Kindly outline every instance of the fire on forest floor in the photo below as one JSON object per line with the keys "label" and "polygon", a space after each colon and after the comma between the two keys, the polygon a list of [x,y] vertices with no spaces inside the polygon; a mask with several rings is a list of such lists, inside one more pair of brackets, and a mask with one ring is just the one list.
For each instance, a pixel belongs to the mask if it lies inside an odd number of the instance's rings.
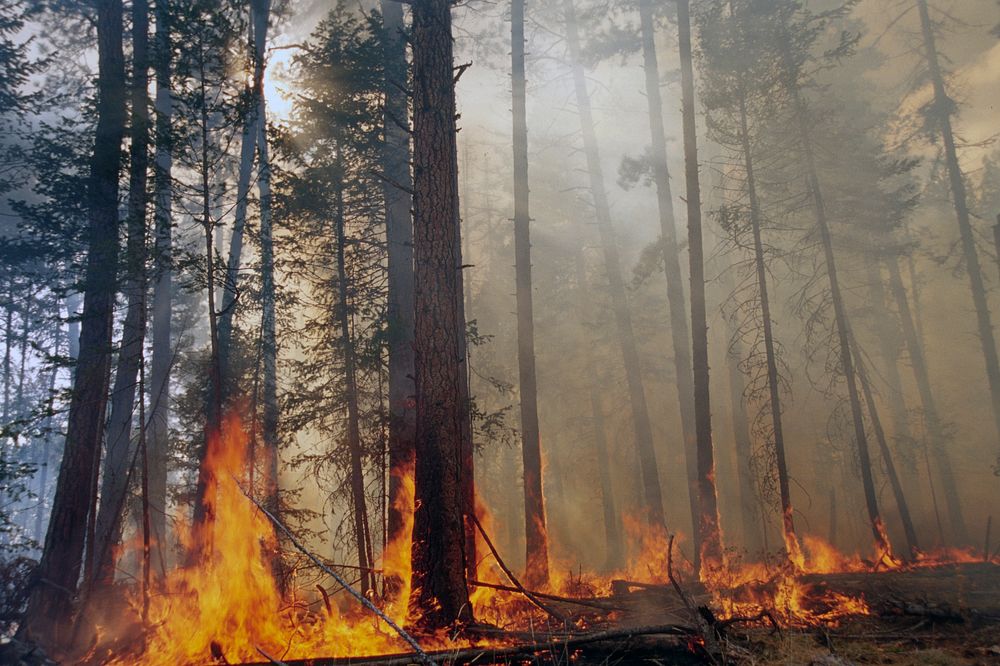
{"label": "fire on forest floor", "polygon": [[[525,592],[514,578],[504,574],[499,552],[483,560],[470,596],[479,625],[457,632],[418,636],[420,647],[438,663],[598,662],[667,657],[674,663],[743,659],[799,643],[793,636],[832,635],[859,621],[868,623],[878,635],[884,612],[892,624],[906,618],[922,630],[945,625],[966,630],[981,618],[1000,618],[1000,566],[972,563],[972,553],[952,552],[925,558],[909,566],[874,564],[841,555],[819,540],[804,538],[804,565],[743,563],[734,557],[699,583],[688,567],[672,565],[673,539],[646,534],[629,570],[605,577],[586,574],[554,575],[548,593]],[[405,606],[410,570],[408,541],[390,544],[381,562],[384,573],[393,573],[404,583],[394,599],[368,598],[364,609],[327,578],[300,579],[283,595],[273,577],[277,525],[249,495],[246,484],[247,438],[237,419],[229,419],[221,437],[211,443],[206,461],[212,467],[211,509],[216,521],[209,534],[183,533],[185,547],[201,556],[174,570],[151,592],[145,630],[138,620],[142,599],[137,593],[131,605],[92,619],[96,636],[86,653],[71,661],[106,664],[211,664],[215,663],[406,664],[420,660],[388,621],[403,625],[414,618]],[[493,529],[486,512],[478,520],[484,542]],[[489,542],[479,544],[486,555],[493,549]],[[327,587],[315,595],[317,580]]]}

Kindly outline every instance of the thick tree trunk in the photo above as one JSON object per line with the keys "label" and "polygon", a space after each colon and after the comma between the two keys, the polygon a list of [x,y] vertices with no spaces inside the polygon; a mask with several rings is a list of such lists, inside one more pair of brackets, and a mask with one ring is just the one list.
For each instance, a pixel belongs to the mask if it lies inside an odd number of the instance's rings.
{"label": "thick tree trunk", "polygon": [[805,164],[807,183],[825,260],[833,308],[842,370],[847,386],[856,443],[858,450],[864,496],[870,525],[879,557],[892,557],[892,548],[879,509],[862,407],[850,342],[850,332],[846,310],[842,298],[832,239],[826,215],[825,203],[816,167],[806,108],[791,66],[786,63],[787,89],[792,98],[794,119]]}
{"label": "thick tree trunk", "polygon": [[388,326],[389,458],[387,541],[392,542],[400,538],[404,527],[403,513],[396,508],[402,491],[404,475],[412,473],[415,426],[414,394],[413,301],[413,234],[409,134],[405,123],[408,115],[406,90],[407,74],[406,48],[402,4],[393,0],[382,0],[381,4],[385,34],[385,67],[386,71],[383,164],[387,246],[388,300],[387,312]]}
{"label": "thick tree trunk", "polygon": [[172,308],[172,224],[171,173],[172,169],[171,134],[172,115],[169,11],[164,3],[158,1],[155,8],[155,46],[154,67],[156,83],[155,109],[155,151],[153,168],[155,237],[153,263],[154,278],[152,302],[152,346],[150,370],[150,413],[151,439],[148,454],[148,502],[150,506],[150,529],[153,541],[151,556],[153,572],[165,572],[164,558],[166,543],[166,489],[169,440],[170,374],[173,363],[171,336]]}
{"label": "thick tree trunk", "polygon": [[714,567],[722,565],[722,543],[717,502],[709,388],[708,336],[706,306],[700,192],[695,113],[693,62],[689,5],[689,0],[678,0],[678,31],[681,68],[683,125],[688,218],[688,235],[691,291],[691,312],[693,347],[694,400],[697,458],[699,527],[701,538],[700,565]]}
{"label": "thick tree trunk", "polygon": [[449,0],[428,0],[412,5],[413,91],[415,340],[416,427],[415,448],[415,504],[412,546],[412,578],[409,604],[414,622],[426,630],[435,630],[473,619],[466,583],[465,489],[473,470],[463,447],[469,416],[467,377],[463,372],[464,323],[461,312],[459,235],[456,231],[458,204],[453,51]]}
{"label": "thick tree trunk", "polygon": [[126,101],[123,46],[122,0],[97,0],[99,65],[97,130],[90,170],[88,244],[80,349],[69,413],[67,437],[45,544],[20,634],[44,645],[57,644],[67,636],[63,632],[72,613],[72,597],[79,580],[87,517],[94,509],[91,496],[91,480],[100,449],[111,362],[112,329],[118,249],[118,180],[122,159],[121,144],[125,129]]}
{"label": "thick tree trunk", "polygon": [[532,291],[526,103],[524,0],[511,0],[511,39],[513,134],[514,226],[519,386],[526,541],[526,567],[525,584],[536,589],[548,585],[548,538],[543,494],[534,339],[533,298]]}
{"label": "thick tree trunk", "polygon": [[338,300],[336,314],[344,359],[345,395],[348,416],[346,434],[350,464],[349,468],[355,539],[357,544],[361,591],[367,595],[373,588],[370,573],[367,542],[368,522],[363,463],[363,450],[361,440],[355,348],[350,326],[350,307],[347,270],[346,265],[343,190],[339,188],[337,194],[336,236],[337,244]]}
{"label": "thick tree trunk", "polygon": [[[947,440],[936,404],[922,345],[919,338],[896,258],[890,258],[885,261],[889,275],[889,283],[898,311],[904,339],[921,402],[930,451],[943,488],[952,537],[955,543],[968,543],[968,535],[951,458],[947,448]],[[929,479],[932,483],[933,470],[928,468]]]}
{"label": "thick tree trunk", "polygon": [[131,134],[127,253],[126,261],[127,279],[125,287],[127,306],[112,395],[101,489],[101,500],[95,527],[95,554],[94,585],[109,586],[114,580],[115,548],[121,536],[122,515],[135,456],[132,441],[132,429],[139,367],[142,362],[146,328],[147,281],[146,276],[146,227],[149,138],[148,59],[148,3],[144,0],[133,0],[132,9],[133,78],[131,88]]}
{"label": "thick tree trunk", "polygon": [[700,533],[697,461],[694,400],[694,390],[689,329],[673,201],[668,163],[660,86],[660,76],[655,43],[655,28],[652,0],[640,0],[639,7],[646,92],[651,138],[651,153],[654,179],[656,186],[661,238],[674,362],[688,483],[688,494],[692,519],[692,533],[696,564],[700,557]]}
{"label": "thick tree trunk", "polygon": [[[954,103],[948,95],[940,65],[927,0],[917,0],[921,23],[925,55],[934,92],[932,112],[939,127],[945,151],[945,158],[967,274],[969,278],[972,298],[977,317],[978,333],[982,347],[991,400],[992,411],[998,433],[1000,435],[1000,367],[984,282],[968,208],[965,181],[958,159],[955,139],[951,123]],[[1000,454],[996,460],[1000,466]]]}
{"label": "thick tree trunk", "polygon": [[567,35],[567,45],[572,66],[576,97],[579,112],[588,172],[610,291],[610,297],[619,338],[630,399],[636,448],[640,467],[638,474],[643,490],[645,519],[657,529],[666,529],[663,507],[663,498],[650,421],[641,372],[641,367],[623,280],[620,258],[605,187],[596,134],[584,72],[580,58],[580,43],[575,9],[572,0],[565,0],[564,7]]}

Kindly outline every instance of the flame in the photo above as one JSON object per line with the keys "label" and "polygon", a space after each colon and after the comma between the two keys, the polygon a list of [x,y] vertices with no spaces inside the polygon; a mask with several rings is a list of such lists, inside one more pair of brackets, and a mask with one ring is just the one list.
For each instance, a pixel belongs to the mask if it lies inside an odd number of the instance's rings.
{"label": "flame", "polygon": [[[150,601],[148,629],[139,655],[108,655],[104,663],[160,665],[307,659],[319,657],[357,657],[409,652],[407,644],[345,594],[328,600],[293,589],[284,596],[275,581],[273,564],[279,545],[272,524],[243,493],[249,485],[248,438],[237,415],[229,415],[218,435],[210,438],[205,463],[210,472],[208,500],[210,520],[200,527],[181,527],[179,537],[184,548],[198,556],[168,573],[154,590]],[[745,562],[728,555],[725,563],[703,569],[701,582],[720,618],[767,618],[786,626],[833,624],[848,616],[871,614],[864,597],[842,594],[803,579],[804,575],[879,571],[981,561],[981,556],[970,550],[945,549],[921,555],[913,562],[904,565],[883,555],[874,564],[857,554],[845,555],[821,539],[806,534],[799,540],[793,534],[788,556],[776,562]],[[630,545],[626,569],[606,575],[577,571],[568,562],[551,561],[548,591],[566,597],[593,597],[610,593],[614,579],[667,585],[670,538],[664,529],[651,529],[647,521],[626,516],[623,521]],[[407,622],[411,566],[410,558],[414,495],[413,468],[401,472],[401,493],[396,505],[405,520],[399,537],[385,547],[380,563],[388,598],[372,598],[400,626]],[[469,590],[477,619],[502,627],[539,628],[540,611],[519,593],[477,585]],[[477,536],[478,580],[503,587],[511,585],[481,538]],[[419,639],[425,649],[468,647],[473,639],[442,634]],[[681,584],[696,588],[693,568],[682,557],[673,557],[673,572]],[[495,516],[477,499],[477,517],[488,534],[497,534]],[[475,640],[475,644],[504,644],[500,639]],[[588,619],[579,617],[576,628],[586,629]]]}
{"label": "flame", "polygon": [[[273,576],[272,558],[276,556],[278,544],[271,522],[244,495],[242,488],[248,487],[248,438],[237,416],[228,416],[219,435],[210,439],[205,463],[212,472],[208,497],[214,519],[201,531],[187,527],[179,534],[183,545],[200,553],[195,560],[173,570],[153,593],[149,613],[149,630],[141,656],[111,657],[106,663],[157,665],[215,663],[223,657],[230,663],[261,660],[263,652],[277,659],[372,655],[410,651],[406,644],[353,600],[340,607],[335,596],[328,612],[321,597],[284,599]],[[412,524],[413,474],[404,474],[399,506],[406,520],[403,536],[387,546],[381,560],[384,573],[398,577],[401,586],[392,600],[384,603],[384,612],[400,625],[406,620],[410,580],[410,536]],[[424,648],[456,647],[443,636],[421,639]]]}

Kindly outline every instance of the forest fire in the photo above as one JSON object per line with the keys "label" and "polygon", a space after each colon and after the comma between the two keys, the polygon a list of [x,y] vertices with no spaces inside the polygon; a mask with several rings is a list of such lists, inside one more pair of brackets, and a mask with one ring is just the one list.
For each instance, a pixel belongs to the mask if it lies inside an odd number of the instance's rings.
{"label": "forest fire", "polygon": [[226,0],[3,0],[0,22],[0,367],[0,663],[18,665],[450,666],[577,663],[790,664],[919,663],[933,650],[946,662],[978,664],[1000,655],[1000,552],[993,524],[1000,490],[1000,359],[995,328],[1000,254],[1000,154],[994,135],[1000,64],[995,0],[634,0]]}
{"label": "forest fire", "polygon": [[[404,640],[365,608],[331,588],[318,595],[312,590],[298,588],[294,575],[286,593],[281,592],[274,573],[280,545],[272,522],[248,496],[249,438],[238,416],[228,417],[219,436],[212,439],[205,459],[214,483],[208,495],[212,520],[205,524],[203,534],[191,529],[181,531],[181,546],[198,557],[174,569],[151,590],[147,632],[129,642],[113,636],[116,624],[98,628],[99,646],[85,660],[93,663],[162,665],[183,663],[285,661],[315,658],[360,657],[403,653],[409,648]],[[520,593],[505,583],[500,570],[483,558],[471,597],[477,619],[514,634],[421,635],[420,642],[424,650],[514,645],[516,632],[552,623],[524,594],[587,603],[617,599],[603,595],[621,586],[662,587],[673,584],[683,603],[706,603],[718,622],[780,627],[835,626],[841,619],[873,613],[863,596],[840,593],[814,581],[819,574],[870,573],[878,567],[857,556],[844,556],[820,539],[805,537],[801,569],[787,561],[777,566],[733,560],[705,574],[701,583],[689,582],[693,572],[687,564],[674,569],[671,553],[674,539],[647,530],[626,570],[607,575],[585,573],[553,578],[549,589]],[[414,609],[408,609],[413,488],[412,474],[405,475],[399,509],[405,518],[405,538],[389,544],[381,558],[381,574],[399,581],[392,599],[371,598],[399,626],[412,624]],[[928,567],[972,561],[972,553],[952,550],[923,558],[913,567]],[[584,635],[594,617],[567,615],[560,630]],[[479,509],[486,534],[495,527],[484,506]],[[140,587],[135,587],[132,604],[137,615],[143,603]],[[611,611],[604,620],[614,623],[621,613]],[[632,534],[638,537],[639,521],[630,521]],[[557,566],[553,571],[569,571],[573,567]],[[688,592],[699,601],[687,601]]]}

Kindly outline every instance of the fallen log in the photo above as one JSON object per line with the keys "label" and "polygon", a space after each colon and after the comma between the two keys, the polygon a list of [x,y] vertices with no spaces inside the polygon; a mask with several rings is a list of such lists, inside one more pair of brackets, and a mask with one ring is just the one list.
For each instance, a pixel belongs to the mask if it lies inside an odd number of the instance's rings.
{"label": "fallen log", "polygon": [[[451,664],[470,664],[485,665],[522,658],[529,659],[540,653],[578,648],[608,642],[620,642],[632,639],[659,635],[689,638],[700,636],[700,632],[690,627],[670,624],[617,629],[578,635],[549,634],[545,639],[533,643],[503,647],[479,647],[445,650],[424,650],[427,657]],[[313,658],[298,660],[285,660],[281,662],[286,666],[408,666],[421,658],[416,652],[360,657],[345,657]],[[270,660],[265,662],[245,662],[240,666],[268,666],[276,662]],[[676,645],[678,654],[691,654],[685,646]]]}

